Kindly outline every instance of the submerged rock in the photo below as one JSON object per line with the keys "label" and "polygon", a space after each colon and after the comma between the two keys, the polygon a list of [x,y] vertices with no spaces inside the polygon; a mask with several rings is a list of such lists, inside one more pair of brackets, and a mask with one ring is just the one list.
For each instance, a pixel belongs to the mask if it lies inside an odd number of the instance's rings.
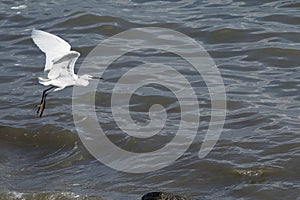
{"label": "submerged rock", "polygon": [[153,192],[145,194],[142,198],[142,200],[188,200],[188,199],[177,195],[171,194],[173,193],[159,192]]}

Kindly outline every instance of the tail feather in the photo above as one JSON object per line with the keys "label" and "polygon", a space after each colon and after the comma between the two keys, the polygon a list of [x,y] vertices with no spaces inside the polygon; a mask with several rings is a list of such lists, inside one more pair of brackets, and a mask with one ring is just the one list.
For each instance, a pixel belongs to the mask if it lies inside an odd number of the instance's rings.
{"label": "tail feather", "polygon": [[39,83],[45,85],[45,86],[49,86],[51,84],[51,80],[49,79],[44,78],[40,77],[38,77]]}

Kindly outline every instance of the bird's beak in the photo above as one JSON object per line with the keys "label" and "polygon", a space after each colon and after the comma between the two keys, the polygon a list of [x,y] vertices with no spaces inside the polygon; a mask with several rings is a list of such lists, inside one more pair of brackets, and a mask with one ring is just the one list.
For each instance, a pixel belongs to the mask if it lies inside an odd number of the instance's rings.
{"label": "bird's beak", "polygon": [[92,79],[95,79],[100,80],[98,79],[103,80],[103,78],[101,77],[92,77]]}

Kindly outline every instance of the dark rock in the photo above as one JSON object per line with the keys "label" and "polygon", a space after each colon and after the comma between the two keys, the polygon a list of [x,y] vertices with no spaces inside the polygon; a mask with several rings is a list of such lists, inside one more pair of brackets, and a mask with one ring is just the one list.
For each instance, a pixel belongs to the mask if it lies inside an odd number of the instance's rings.
{"label": "dark rock", "polygon": [[145,194],[142,198],[142,200],[189,200],[186,198],[175,195],[171,193],[161,192],[153,192]]}

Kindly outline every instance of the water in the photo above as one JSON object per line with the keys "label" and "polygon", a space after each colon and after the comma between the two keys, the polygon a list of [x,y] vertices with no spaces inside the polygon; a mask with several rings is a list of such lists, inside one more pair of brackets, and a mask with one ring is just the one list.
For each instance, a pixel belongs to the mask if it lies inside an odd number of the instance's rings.
{"label": "water", "polygon": [[[0,199],[139,199],[143,194],[153,191],[168,191],[194,199],[298,199],[300,191],[299,159],[300,149],[299,144],[300,98],[299,93],[300,19],[298,1],[234,1],[230,0],[196,1],[179,0],[173,1],[91,1],[83,3],[79,1],[57,1],[53,0],[47,3],[30,1],[0,1],[0,16],[1,101],[0,128]],[[226,87],[228,109],[224,128],[220,139],[210,154],[201,160],[197,156],[210,115],[204,110],[210,107],[210,101],[202,82],[186,63],[171,55],[141,52],[117,61],[113,67],[105,74],[105,84],[98,88],[96,98],[99,115],[105,116],[103,123],[111,140],[126,149],[146,151],[161,147],[162,143],[170,141],[172,134],[164,134],[162,140],[145,142],[124,136],[117,128],[110,115],[110,97],[113,86],[125,71],[141,63],[149,63],[153,61],[172,64],[180,71],[187,76],[201,96],[200,106],[203,110],[199,135],[186,153],[172,165],[160,170],[144,174],[129,174],[113,170],[94,159],[83,146],[74,125],[71,103],[72,88],[49,95],[44,118],[37,118],[35,112],[44,87],[38,84],[37,77],[41,75],[44,57],[30,39],[31,28],[41,29],[59,35],[68,41],[81,55],[76,66],[76,70],[91,50],[104,39],[126,30],[150,26],[169,28],[184,33],[202,44],[212,57],[221,73]],[[170,113],[169,130],[173,130],[172,124],[178,124],[179,106],[175,98],[163,89],[154,85],[139,89],[139,95],[132,103],[133,117],[147,121],[147,109],[152,101],[163,104]]]}

